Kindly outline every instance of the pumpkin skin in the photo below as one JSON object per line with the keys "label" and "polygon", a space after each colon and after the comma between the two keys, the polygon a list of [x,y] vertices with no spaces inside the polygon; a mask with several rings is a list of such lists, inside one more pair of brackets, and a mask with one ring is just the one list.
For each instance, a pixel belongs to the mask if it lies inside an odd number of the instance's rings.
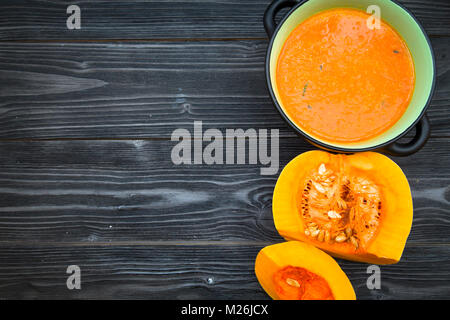
{"label": "pumpkin skin", "polygon": [[[275,187],[273,198],[273,215],[276,228],[280,234],[287,240],[297,240],[310,243],[336,257],[356,261],[378,264],[390,264],[397,263],[401,257],[412,226],[413,212],[412,197],[408,182],[402,170],[391,160],[385,156],[374,152],[365,152],[351,155],[335,154],[317,150],[303,153],[292,160],[282,171]],[[369,240],[355,247],[349,241],[342,243],[315,238],[308,236],[308,226],[302,216],[301,200],[306,178],[323,163],[326,168],[336,166],[337,162],[349,176],[363,175],[372,181],[378,188],[382,202],[376,229]]]}
{"label": "pumpkin skin", "polygon": [[355,300],[356,296],[350,281],[334,259],[324,252],[309,244],[296,241],[291,241],[268,246],[264,248],[258,253],[255,264],[255,273],[259,282],[262,287],[271,298],[275,300],[282,300],[277,292],[274,280],[274,274],[279,270],[287,266],[300,267],[325,279],[333,295],[335,300]]}

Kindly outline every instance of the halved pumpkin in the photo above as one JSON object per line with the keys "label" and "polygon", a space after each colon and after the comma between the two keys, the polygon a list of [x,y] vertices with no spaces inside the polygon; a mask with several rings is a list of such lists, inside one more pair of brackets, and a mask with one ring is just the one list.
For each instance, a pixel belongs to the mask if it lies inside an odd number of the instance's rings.
{"label": "halved pumpkin", "polygon": [[273,198],[273,215],[276,228],[285,239],[305,241],[337,257],[357,261],[379,264],[391,264],[399,261],[412,226],[413,212],[412,197],[407,179],[401,169],[391,160],[385,156],[374,152],[367,152],[350,155],[334,154],[322,151],[309,151],[296,157],[282,171],[275,187]]}
{"label": "halved pumpkin", "polygon": [[268,246],[262,249],[257,256],[255,264],[255,272],[259,282],[263,288],[272,299],[279,300],[355,300],[356,296],[350,281],[334,259],[324,252],[309,244],[296,241],[287,242]]}

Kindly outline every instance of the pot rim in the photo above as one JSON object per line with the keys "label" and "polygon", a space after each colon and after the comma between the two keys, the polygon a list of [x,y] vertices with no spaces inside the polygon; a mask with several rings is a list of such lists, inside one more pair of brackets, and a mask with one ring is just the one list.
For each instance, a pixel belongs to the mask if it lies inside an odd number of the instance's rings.
{"label": "pot rim", "polygon": [[301,0],[298,4],[291,8],[288,12],[277,25],[272,36],[271,36],[265,59],[265,68],[266,80],[272,101],[283,118],[295,131],[313,144],[322,148],[335,151],[347,153],[370,151],[383,148],[394,143],[403,137],[412,129],[413,129],[424,116],[431,102],[435,91],[436,79],[436,68],[434,51],[429,37],[421,24],[411,11],[401,4],[396,0],[390,0],[406,12],[414,21],[420,29],[426,39],[431,55],[433,75],[431,89],[427,100],[420,114],[412,123],[409,127],[395,137],[387,141],[374,146],[362,148],[347,148],[336,146],[323,142],[312,137],[305,132],[288,118],[278,101],[274,93],[270,76],[270,59],[274,41],[278,33],[282,26],[292,13],[311,0]]}

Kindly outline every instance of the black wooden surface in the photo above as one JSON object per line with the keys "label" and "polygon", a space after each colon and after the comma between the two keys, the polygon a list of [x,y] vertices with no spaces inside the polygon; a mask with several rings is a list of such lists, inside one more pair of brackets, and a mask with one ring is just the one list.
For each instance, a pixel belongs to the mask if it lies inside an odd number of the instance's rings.
{"label": "black wooden surface", "polygon": [[[0,2],[0,298],[153,298],[268,299],[253,274],[254,257],[263,246],[282,241],[273,225],[271,209],[272,191],[278,176],[260,176],[260,165],[173,165],[169,154],[175,143],[169,140],[175,128],[192,129],[194,120],[203,120],[203,128],[278,128],[280,132],[280,168],[296,155],[312,148],[285,125],[270,101],[264,79],[264,57],[267,43],[261,21],[268,0],[228,1],[10,1]],[[401,0],[422,22],[431,38],[436,57],[438,75],[436,93],[428,113],[432,123],[432,136],[423,150],[409,158],[392,158],[405,170],[414,196],[414,223],[402,260],[398,265],[382,266],[382,290],[367,290],[366,264],[337,260],[352,281],[359,299],[450,298],[450,4],[445,0]],[[82,29],[70,31],[65,26],[68,4],[79,4],[82,12]],[[66,267],[73,263],[82,269],[82,290],[66,289]]]}

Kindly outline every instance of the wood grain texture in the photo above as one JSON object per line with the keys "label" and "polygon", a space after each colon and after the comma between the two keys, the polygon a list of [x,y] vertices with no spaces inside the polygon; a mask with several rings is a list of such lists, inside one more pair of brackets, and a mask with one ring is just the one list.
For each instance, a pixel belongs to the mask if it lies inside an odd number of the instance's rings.
{"label": "wood grain texture", "polygon": [[[256,245],[219,245],[197,246],[182,245],[174,246],[130,246],[98,247],[84,246],[62,247],[55,246],[49,247],[36,246],[30,247],[0,247],[0,255],[5,258],[0,259],[0,299],[67,299],[71,298],[86,299],[193,299],[269,299],[259,284],[254,274],[254,260],[258,252],[265,244]],[[448,278],[450,271],[450,247],[418,246],[408,246],[405,251],[405,257],[399,264],[390,266],[381,266],[381,290],[367,290],[367,264],[337,260],[354,286],[358,299],[432,299],[449,297],[450,289]],[[68,290],[66,286],[67,275],[66,270],[68,266],[75,264],[81,268],[81,290]]]}
{"label": "wood grain texture", "polygon": [[[43,40],[62,39],[66,40],[91,39],[142,39],[181,38],[185,39],[212,38],[267,38],[262,22],[263,13],[271,0],[232,0],[216,1],[210,0],[180,1],[140,1],[130,0],[110,1],[86,0],[82,1],[22,0],[2,0],[0,8],[0,40]],[[450,4],[445,0],[424,1],[420,0],[401,0],[400,2],[416,15],[430,35],[450,35],[448,28],[450,21]],[[66,26],[66,8],[72,4],[77,4],[81,9],[81,30],[68,30]]]}
{"label": "wood grain texture", "polygon": [[[174,165],[170,158],[171,149],[177,142],[162,140],[138,140],[134,141],[76,141],[0,142],[0,243],[18,242],[23,243],[53,242],[58,243],[105,243],[119,241],[143,242],[150,241],[276,241],[281,240],[273,225],[271,205],[273,191],[278,175],[264,176],[260,174],[260,165]],[[450,172],[448,168],[450,139],[432,139],[422,151],[410,157],[395,159],[405,172],[410,182],[414,199],[414,223],[409,243],[437,243],[450,245]],[[312,148],[300,138],[280,140],[280,169],[298,154]]]}
{"label": "wood grain texture", "polygon": [[[272,193],[278,176],[260,176],[260,165],[174,165],[169,157],[175,143],[168,139],[175,128],[192,130],[193,121],[202,119],[204,128],[280,129],[280,168],[299,153],[313,149],[284,123],[270,101],[264,78],[264,59],[268,41],[262,25],[262,15],[270,0],[236,0],[148,1],[132,0],[104,1],[4,0],[0,5],[0,299],[110,298],[115,299],[268,299],[257,282],[253,270],[255,256],[263,246],[282,241],[274,228],[271,209]],[[382,289],[373,291],[366,289],[367,265],[338,260],[354,285],[359,299],[448,299],[450,267],[450,138],[450,6],[447,0],[403,0],[404,4],[419,18],[432,38],[438,73],[436,93],[428,113],[432,123],[432,137],[422,151],[408,158],[394,158],[408,176],[414,200],[414,223],[402,260],[398,265],[382,267]],[[66,267],[74,263],[82,268],[82,291],[71,291],[66,288]],[[77,3],[82,9],[82,30],[70,31],[66,29],[66,7]]]}
{"label": "wood grain texture", "polygon": [[[190,126],[194,120],[202,120],[205,128],[279,128],[282,137],[295,137],[295,133],[283,120],[272,103],[265,82],[264,63],[267,41],[234,41],[230,42],[166,43],[43,43],[3,43],[0,49],[0,139],[43,138],[116,138],[169,137],[176,128]],[[450,49],[450,37],[433,39],[438,71],[436,93],[428,112],[432,125],[432,136],[450,137],[450,69],[447,55]]]}

